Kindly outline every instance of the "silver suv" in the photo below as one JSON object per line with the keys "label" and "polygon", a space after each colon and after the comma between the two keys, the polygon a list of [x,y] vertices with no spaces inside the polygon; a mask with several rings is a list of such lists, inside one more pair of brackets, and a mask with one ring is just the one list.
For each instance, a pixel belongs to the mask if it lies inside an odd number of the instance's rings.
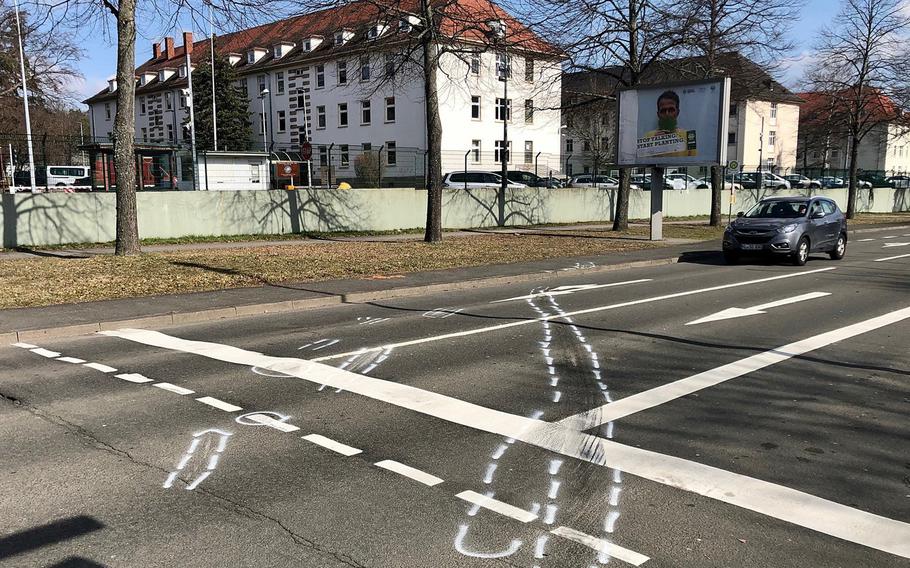
{"label": "silver suv", "polygon": [[744,254],[770,254],[790,257],[796,265],[805,265],[811,251],[828,253],[833,260],[844,258],[847,242],[847,228],[846,217],[832,200],[819,197],[784,197],[763,199],[746,213],[740,212],[735,220],[727,227],[723,237],[723,254],[728,263],[734,263]]}

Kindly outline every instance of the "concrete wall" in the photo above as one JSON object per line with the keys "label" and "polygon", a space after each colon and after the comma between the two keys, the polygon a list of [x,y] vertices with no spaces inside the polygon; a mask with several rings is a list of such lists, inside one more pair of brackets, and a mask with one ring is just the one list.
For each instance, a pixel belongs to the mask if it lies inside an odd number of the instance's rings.
{"label": "concrete wall", "polygon": [[[405,188],[399,189],[256,191],[140,192],[137,196],[140,237],[161,238],[195,235],[276,234],[306,231],[354,231],[406,229],[424,226],[426,211],[426,192]],[[112,241],[115,236],[115,193],[57,193],[0,195],[0,231],[3,247]],[[607,221],[611,219],[615,195],[613,191],[584,188],[572,188],[555,190],[528,188],[508,192],[504,205],[505,219],[500,220],[497,190],[446,190],[443,204],[443,223],[446,228],[460,228],[505,225]],[[860,212],[910,212],[910,189],[880,188],[860,191],[857,207]],[[709,190],[665,191],[665,216],[707,215],[709,202]],[[797,191],[745,190],[737,194],[733,212],[747,209],[764,196],[797,194]],[[630,218],[649,217],[649,196],[648,192],[634,191],[630,197]],[[846,208],[847,189],[833,189],[817,192],[834,199],[842,209]],[[727,192],[721,210],[728,211]]]}

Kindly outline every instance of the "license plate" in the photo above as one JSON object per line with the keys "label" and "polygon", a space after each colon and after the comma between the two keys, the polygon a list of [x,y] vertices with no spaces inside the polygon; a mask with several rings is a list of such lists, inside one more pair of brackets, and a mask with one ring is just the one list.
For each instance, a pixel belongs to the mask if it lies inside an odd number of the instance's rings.
{"label": "license plate", "polygon": [[743,250],[761,250],[763,246],[764,245],[758,244],[742,244],[741,246]]}

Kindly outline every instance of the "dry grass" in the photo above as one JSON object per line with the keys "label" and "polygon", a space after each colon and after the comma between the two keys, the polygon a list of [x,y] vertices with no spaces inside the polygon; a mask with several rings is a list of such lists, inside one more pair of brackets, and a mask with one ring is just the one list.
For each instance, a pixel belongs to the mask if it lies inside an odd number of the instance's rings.
{"label": "dry grass", "polygon": [[0,297],[0,308],[25,307],[256,286],[274,283],[314,281],[342,278],[362,278],[447,268],[510,263],[551,258],[592,255],[660,246],[646,241],[606,234],[572,238],[542,236],[488,235],[466,238],[451,238],[434,245],[417,242],[324,242],[308,241],[256,248],[184,251],[146,254],[132,257],[96,256],[88,258],[42,258],[0,261],[0,287],[5,291]]}

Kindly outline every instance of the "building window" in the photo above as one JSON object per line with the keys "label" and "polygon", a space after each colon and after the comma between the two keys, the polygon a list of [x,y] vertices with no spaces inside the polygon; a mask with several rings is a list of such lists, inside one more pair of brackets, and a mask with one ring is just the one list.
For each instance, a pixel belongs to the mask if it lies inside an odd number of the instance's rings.
{"label": "building window", "polygon": [[337,75],[337,81],[339,85],[343,85],[347,84],[347,70],[346,61],[339,61],[336,63]]}
{"label": "building window", "polygon": [[334,44],[335,46],[339,46],[343,44],[344,42],[344,38],[343,31],[339,31],[334,33]]}
{"label": "building window", "polygon": [[775,146],[776,140],[776,131],[769,131],[768,142],[769,146]]}
{"label": "building window", "polygon": [[395,97],[386,97],[385,102],[386,108],[385,121],[388,123],[394,123],[396,118]]}
{"label": "building window", "polygon": [[475,53],[471,55],[470,66],[470,73],[474,75],[479,75],[480,73],[481,62],[480,55]]}
{"label": "building window", "polygon": [[267,87],[266,75],[259,75],[257,76],[258,88],[259,88],[258,92],[261,94]]}
{"label": "building window", "polygon": [[583,151],[586,152],[590,152],[591,150],[591,145],[590,140],[584,140],[583,143]]}
{"label": "building window", "polygon": [[533,141],[525,141],[524,146],[524,163],[527,164],[533,163]]}
{"label": "building window", "polygon": [[316,129],[326,129],[326,106],[317,106],[316,108],[317,118],[316,123],[317,121]]}
{"label": "building window", "polygon": [[392,166],[397,165],[397,146],[395,141],[388,141],[385,143],[386,149],[386,161],[387,165]]}
{"label": "building window", "polygon": [[349,146],[345,144],[342,145],[340,145],[340,163],[341,161],[340,167],[349,167]]}
{"label": "building window", "polygon": [[298,143],[302,145],[303,144],[308,141],[307,130],[302,125],[298,130]]}
{"label": "building window", "polygon": [[283,95],[285,92],[285,85],[284,72],[276,72],[276,93],[279,95]]}
{"label": "building window", "polygon": [[566,170],[566,174],[569,176],[572,176],[573,174],[573,164],[568,162]]}
{"label": "building window", "polygon": [[278,132],[286,132],[286,111],[282,110],[277,111],[278,119]]}
{"label": "building window", "polygon": [[372,144],[370,143],[362,143],[362,147],[361,149],[362,153],[366,153],[371,151],[372,149]]}
{"label": "building window", "polygon": [[186,95],[181,93],[181,95],[179,99],[179,108],[184,110],[187,106],[188,100]]}
{"label": "building window", "polygon": [[480,96],[475,96],[471,95],[471,118],[477,120],[481,119],[481,100]]}
{"label": "building window", "polygon": [[369,55],[360,55],[360,81],[368,81],[370,78],[370,59]]}
{"label": "building window", "polygon": [[239,81],[239,85],[244,96],[248,98],[249,94],[248,89],[247,79],[243,79]]}
{"label": "building window", "polygon": [[525,63],[525,82],[534,82],[534,60],[530,58],[526,58]]}
{"label": "building window", "polygon": [[390,78],[394,77],[396,69],[396,58],[392,55],[386,55],[384,59],[385,71],[385,77]]}
{"label": "building window", "polygon": [[533,100],[529,99],[525,99],[525,124],[533,124],[534,112]]}
{"label": "building window", "polygon": [[566,151],[570,153],[574,151],[574,140],[572,139],[566,139],[565,143],[565,147]]}
{"label": "building window", "polygon": [[169,111],[173,109],[173,93],[169,92],[165,92],[165,108]]}
{"label": "building window", "polygon": [[105,103],[104,105],[106,120],[111,120],[111,107],[110,103]]}
{"label": "building window", "polygon": [[496,98],[496,113],[495,120],[511,120],[511,99]]}
{"label": "building window", "polygon": [[320,166],[327,166],[328,162],[328,153],[326,145],[320,145],[318,148],[319,158],[319,162]]}
{"label": "building window", "polygon": [[142,129],[141,127],[141,137],[143,142],[148,142],[148,135],[147,128],[143,127]]}
{"label": "building window", "polygon": [[338,103],[338,121],[339,127],[346,127],[348,124],[348,114],[347,103]]}
{"label": "building window", "polygon": [[144,96],[143,96],[139,98],[140,105],[140,114],[145,116],[146,112],[146,101]]}
{"label": "building window", "polygon": [[[839,158],[839,148],[835,148],[831,150],[831,160],[835,160]],[[901,147],[901,154],[903,151],[903,147]]]}
{"label": "building window", "polygon": [[778,111],[778,104],[776,103],[771,103],[770,112],[770,117],[772,120],[776,120]]}
{"label": "building window", "polygon": [[738,105],[735,103],[731,103],[730,106],[730,116],[737,116],[738,110]]}
{"label": "building window", "polygon": [[168,141],[173,141],[174,139],[174,135],[173,126],[172,124],[168,124],[166,125],[167,133],[167,137]]}
{"label": "building window", "polygon": [[734,132],[729,132],[728,135],[728,144],[731,145],[736,144],[736,133]]}
{"label": "building window", "polygon": [[511,70],[511,61],[509,55],[502,53],[496,53],[496,75],[498,79],[503,80],[509,78]]}
{"label": "building window", "polygon": [[[503,158],[502,154],[503,146],[503,140],[496,140],[494,147],[494,160],[498,163],[502,162]],[[509,141],[506,147],[505,158],[506,162],[511,162],[511,148],[513,142]]]}
{"label": "building window", "polygon": [[361,109],[361,125],[369,125],[371,121],[371,102],[368,100],[360,101]]}
{"label": "building window", "polygon": [[475,163],[479,163],[481,160],[481,140],[472,140],[472,161]]}
{"label": "building window", "polygon": [[316,84],[315,88],[323,88],[325,85],[325,74],[324,65],[320,64],[315,66],[316,78]]}
{"label": "building window", "polygon": [[251,183],[256,183],[256,184],[260,183],[260,165],[255,163],[250,163],[250,172],[251,180],[250,178]]}

